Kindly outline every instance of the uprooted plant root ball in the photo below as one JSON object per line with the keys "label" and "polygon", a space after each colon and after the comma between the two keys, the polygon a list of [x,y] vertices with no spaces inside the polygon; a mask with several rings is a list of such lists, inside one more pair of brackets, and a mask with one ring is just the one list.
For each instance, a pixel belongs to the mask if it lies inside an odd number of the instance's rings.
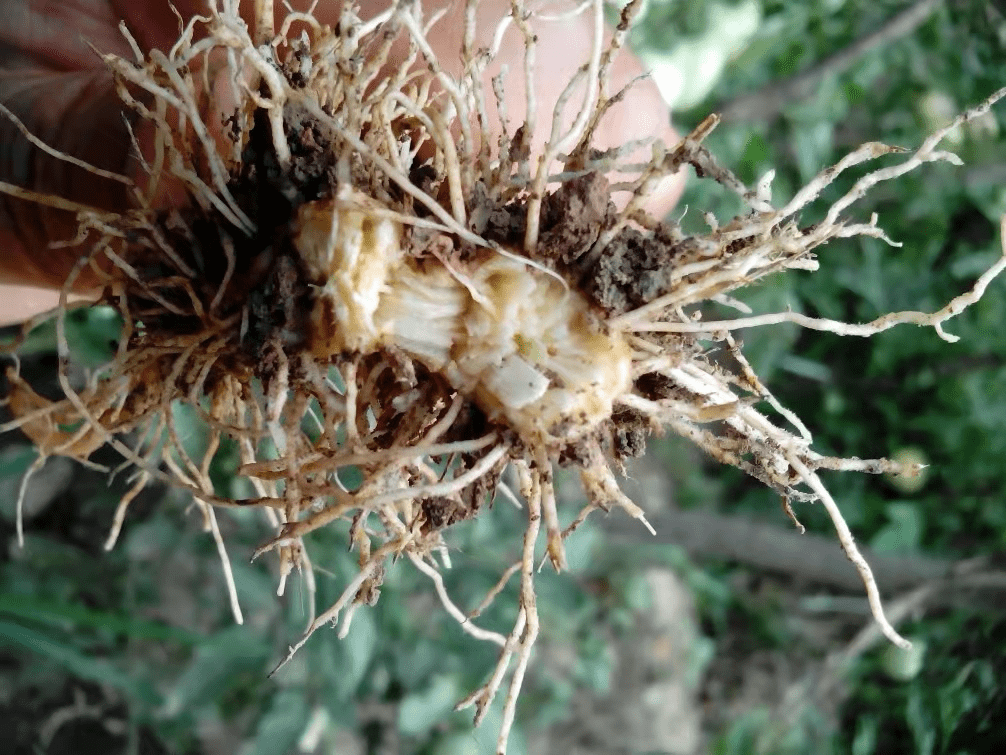
{"label": "uprooted plant root ball", "polygon": [[[434,582],[445,608],[471,636],[500,646],[497,670],[460,705],[475,705],[477,724],[502,685],[507,685],[499,752],[503,752],[538,626],[534,582],[539,539],[555,569],[565,566],[564,541],[593,510],[621,509],[647,526],[642,511],[619,490],[616,474],[625,459],[641,453],[647,435],[671,430],[775,489],[786,503],[818,501],[828,508],[845,551],[861,572],[875,617],[891,641],[905,644],[884,617],[875,583],[818,469],[907,472],[888,460],[833,459],[811,450],[811,433],[760,383],[731,334],[736,329],[785,322],[861,337],[904,323],[932,326],[950,341],[940,324],[978,299],[1004,260],[936,314],[895,313],[866,324],[846,324],[787,311],[705,323],[699,305],[711,301],[745,310],[729,293],[776,271],[817,269],[813,250],[831,239],[861,235],[885,238],[875,219],[857,223],[846,212],[870,187],[934,160],[958,160],[937,148],[948,126],[912,152],[870,142],[821,173],[782,207],[772,204],[770,174],[750,191],[701,146],[715,116],[677,144],[650,144],[646,163],[633,162],[638,143],[601,152],[593,147],[599,122],[624,93],[608,89],[609,71],[640,3],[627,5],[612,36],[602,34],[600,0],[569,10],[589,14],[595,31],[592,52],[557,103],[528,100],[525,124],[507,122],[502,79],[482,84],[495,50],[474,48],[477,0],[469,1],[459,45],[463,74],[444,72],[426,41],[433,19],[417,3],[399,2],[366,22],[347,4],[336,27],[321,26],[309,12],[292,14],[275,29],[271,2],[258,1],[250,29],[230,1],[188,22],[173,49],[125,59],[107,55],[122,100],[155,127],[147,185],[135,191],[137,210],[115,215],[77,206],[81,237],[94,242],[65,287],[87,266],[104,281],[102,301],[120,312],[125,326],[115,359],[82,387],[72,385],[65,369],[64,305],[57,314],[65,399],[51,403],[9,370],[14,421],[46,456],[60,454],[83,460],[109,442],[137,467],[137,484],[116,511],[108,548],[114,544],[132,497],[154,478],[190,489],[219,547],[236,617],[241,615],[216,517],[220,507],[259,507],[276,530],[256,554],[276,553],[282,584],[294,569],[314,588],[306,535],[336,520],[347,520],[360,568],[336,602],[314,618],[291,655],[322,625],[336,622],[345,634],[357,607],[376,601],[391,558],[405,556]],[[517,573],[520,611],[508,632],[488,630],[452,603],[441,582],[447,527],[475,516],[499,494],[518,501],[500,477],[512,466],[527,515],[522,555],[483,602],[483,609]],[[688,166],[740,195],[748,210],[693,237],[645,212],[645,200],[662,179]],[[236,443],[256,498],[233,500],[213,488],[209,463],[225,437]],[[902,156],[861,178],[810,227],[796,217],[841,171],[892,152]],[[552,466],[577,468],[589,502],[563,529],[557,516]],[[526,47],[525,91],[532,92],[536,42],[525,3],[516,0],[494,38],[516,32]],[[206,422],[209,446],[200,458],[190,458],[176,431],[173,403],[185,403]],[[209,122],[200,104],[211,68],[229,83],[237,102],[223,124]],[[152,199],[165,181],[184,187],[190,201],[179,209],[159,210]],[[339,476],[352,467],[362,472],[362,485],[350,490]],[[395,43],[409,47],[403,63],[387,65]],[[533,134],[546,134],[543,155],[532,154]],[[953,125],[985,112],[1001,91]],[[23,190],[20,196],[67,206]]]}

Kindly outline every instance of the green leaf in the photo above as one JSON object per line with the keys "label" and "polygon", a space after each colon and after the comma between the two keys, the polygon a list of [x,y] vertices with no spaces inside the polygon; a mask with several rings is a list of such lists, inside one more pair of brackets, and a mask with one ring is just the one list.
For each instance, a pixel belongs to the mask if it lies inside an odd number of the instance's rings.
{"label": "green leaf", "polygon": [[253,741],[241,749],[241,755],[279,755],[294,751],[294,746],[306,727],[309,713],[304,690],[298,689],[282,690],[274,695],[269,709],[260,720]]}
{"label": "green leaf", "polygon": [[87,367],[96,368],[107,364],[114,356],[116,343],[121,333],[122,321],[118,313],[110,307],[100,306],[86,309],[78,309],[68,314],[65,320],[66,338],[75,360]]}
{"label": "green leaf", "polygon": [[249,672],[257,673],[264,681],[269,670],[270,648],[261,637],[247,627],[235,626],[216,634],[198,648],[189,666],[179,679],[165,702],[164,714],[170,717],[187,710],[218,701],[237,684],[242,676]]}
{"label": "green leaf", "polygon": [[402,702],[399,708],[398,723],[399,731],[404,734],[414,736],[425,734],[435,725],[440,722],[452,711],[454,706],[461,697],[457,680],[450,676],[439,674],[433,677],[432,682],[425,690],[408,695]]}
{"label": "green leaf", "polygon": [[74,604],[52,602],[36,595],[0,594],[0,615],[7,615],[65,629],[93,628],[138,639],[143,639],[175,641],[185,645],[195,645],[201,640],[196,634],[164,624],[101,611]]}
{"label": "green leaf", "polygon": [[912,502],[891,502],[887,507],[886,512],[889,522],[879,530],[870,542],[871,548],[880,553],[910,553],[918,550],[921,541],[924,524],[922,513],[918,505]]}
{"label": "green leaf", "polygon": [[906,711],[906,719],[914,739],[915,745],[914,751],[920,755],[931,755],[935,750],[936,733],[932,714],[924,700],[921,686],[915,686],[909,696]]}
{"label": "green leaf", "polygon": [[18,445],[7,448],[0,452],[0,478],[15,478],[19,480],[38,456],[37,450],[32,446],[28,445],[22,446]]}
{"label": "green leaf", "polygon": [[856,732],[852,744],[851,755],[875,755],[878,736],[879,723],[877,717],[864,715],[859,718],[856,723]]}
{"label": "green leaf", "polygon": [[441,647],[430,639],[421,636],[405,647],[400,647],[394,658],[394,675],[408,690],[422,685],[439,666],[444,661]]}
{"label": "green leaf", "polygon": [[0,619],[0,637],[8,644],[16,644],[36,654],[46,657],[67,669],[71,673],[80,678],[115,688],[125,693],[130,698],[152,706],[158,705],[160,701],[157,692],[149,685],[132,677],[107,660],[90,656],[73,646],[62,642],[42,632],[11,621]]}
{"label": "green leaf", "polygon": [[341,641],[345,654],[345,662],[340,671],[342,677],[341,685],[349,690],[355,691],[364,677],[372,659],[380,628],[376,627],[372,610],[360,609],[355,614],[348,634]]}
{"label": "green leaf", "polygon": [[[207,426],[194,407],[180,401],[174,401],[171,405],[172,420],[182,449],[195,464],[199,465],[208,448]],[[178,463],[182,463],[180,458]]]}

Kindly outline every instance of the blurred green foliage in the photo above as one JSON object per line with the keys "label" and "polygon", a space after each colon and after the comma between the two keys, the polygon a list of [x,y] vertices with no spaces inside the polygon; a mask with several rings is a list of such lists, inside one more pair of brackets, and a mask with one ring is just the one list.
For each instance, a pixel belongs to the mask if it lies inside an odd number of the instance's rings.
{"label": "blurred green foliage", "polygon": [[[30,660],[11,669],[4,682],[24,697],[60,696],[46,685],[64,681],[124,706],[134,745],[141,733],[152,733],[160,748],[135,752],[200,753],[200,732],[216,725],[241,742],[240,753],[273,754],[297,751],[312,722],[322,721],[317,748],[303,751],[340,752],[351,742],[369,752],[484,752],[493,748],[501,714],[497,704],[481,728],[472,732],[470,713],[453,713],[454,704],[486,679],[496,662],[496,647],[472,641],[442,609],[428,579],[403,562],[390,569],[376,607],[359,610],[345,639],[323,630],[276,676],[267,676],[309,621],[303,581],[292,577],[285,597],[275,597],[276,575],[267,557],[252,565],[245,559],[269,534],[257,512],[222,512],[221,518],[246,624],[233,624],[215,547],[182,493],[160,490],[145,504],[133,504],[120,542],[108,553],[100,551],[122,484],[98,493],[78,478],[64,503],[28,523],[25,549],[14,548],[0,562],[0,671],[4,658]],[[523,723],[540,727],[562,718],[578,689],[607,690],[612,670],[609,647],[595,629],[600,620],[630,634],[643,587],[629,570],[606,570],[603,577],[621,583],[599,600],[582,586],[596,574],[591,555],[604,544],[591,524],[569,550],[570,572],[559,575],[546,572],[539,577],[543,642],[572,644],[578,661],[568,676],[531,675],[520,711]],[[474,608],[518,555],[525,516],[503,500],[478,520],[457,525],[452,531],[452,568],[444,572],[447,589],[459,606]],[[319,611],[333,602],[356,570],[355,555],[346,551],[348,527],[337,525],[314,534],[310,549],[317,568]],[[516,585],[514,580],[478,621],[488,627],[512,626],[516,613]],[[17,440],[0,477],[17,481],[33,454]],[[184,415],[178,432],[191,443],[201,443],[202,430],[194,416]],[[51,713],[11,707],[10,713],[44,722]],[[526,753],[524,735],[516,732],[509,752]],[[63,530],[89,533],[80,542],[66,539]],[[12,517],[0,523],[12,543]]]}
{"label": "blurred green foliage", "polygon": [[[454,702],[482,681],[496,660],[493,648],[469,639],[441,609],[427,580],[402,563],[390,570],[377,607],[359,611],[345,640],[323,631],[278,675],[266,676],[307,622],[306,597],[296,578],[278,600],[268,560],[249,565],[244,559],[267,535],[265,524],[249,512],[221,515],[247,624],[232,625],[214,546],[184,499],[172,493],[130,512],[121,542],[109,554],[99,551],[123,482],[77,486],[28,530],[26,546],[0,556],[0,686],[13,691],[1,702],[27,719],[51,713],[29,702],[80,685],[125,719],[131,752],[195,753],[209,729],[240,740],[242,755],[293,752],[313,743],[323,752],[343,752],[362,740],[367,752],[474,753],[492,749],[499,712],[473,733],[468,715],[451,713]],[[960,557],[999,553],[1006,542],[1002,473],[1006,449],[1006,344],[1000,336],[1006,302],[1000,280],[982,302],[947,325],[962,341],[949,345],[931,331],[904,325],[872,339],[841,338],[788,326],[745,332],[745,353],[781,401],[805,420],[822,452],[869,457],[922,448],[932,466],[923,488],[907,494],[881,479],[836,474],[827,479],[857,536],[880,551]],[[774,197],[780,202],[822,168],[865,140],[915,146],[945,117],[981,100],[1004,83],[1006,21],[994,5],[973,0],[943,2],[914,33],[872,49],[840,74],[822,78],[811,94],[765,122],[722,125],[706,142],[713,153],[750,185],[775,168]],[[874,211],[899,249],[872,240],[840,241],[820,250],[821,272],[785,274],[741,294],[755,312],[793,310],[859,322],[895,309],[934,310],[965,289],[999,253],[998,222],[1006,207],[1006,154],[1001,106],[979,129],[966,130],[952,146],[967,166],[930,165],[879,189],[853,210],[860,219]],[[714,753],[988,753],[1003,751],[1006,621],[977,607],[935,611],[907,627],[926,647],[923,668],[903,682],[885,672],[883,651],[870,652],[847,672],[848,697],[835,728],[815,712],[763,749],[772,722],[764,710],[753,710],[712,736]],[[702,672],[719,636],[741,621],[755,646],[783,647],[793,639],[778,609],[749,601],[734,588],[728,564],[696,568],[676,549],[611,550],[600,531],[587,524],[570,542],[570,573],[540,575],[543,641],[572,645],[577,660],[567,674],[533,673],[517,713],[526,731],[564,718],[574,695],[611,686],[612,660],[599,625],[629,636],[647,598],[638,573],[644,563],[661,562],[681,574],[697,597],[704,628],[714,641],[696,654],[694,672]],[[683,131],[729,99],[806,69],[880,26],[907,4],[890,0],[763,0],[759,29],[702,105],[674,117]],[[447,588],[460,607],[473,607],[518,554],[521,515],[502,501],[478,520],[455,526]],[[673,441],[653,443],[675,481],[678,504],[781,516],[773,495],[734,470],[692,464]],[[665,49],[708,30],[710,2],[654,1],[639,43]],[[119,330],[114,315],[93,309],[69,316],[66,330],[78,362],[93,369],[109,357]],[[312,536],[321,609],[334,599],[355,569],[343,530],[335,526]],[[740,206],[711,182],[691,181],[681,205],[685,225],[702,225],[700,209],[725,220]],[[36,330],[22,352],[52,378],[54,330]],[[10,439],[0,461],[0,478],[16,479],[31,461],[31,451]],[[513,584],[481,620],[486,626],[509,626],[515,610]],[[800,219],[807,224],[863,170],[842,178]],[[214,482],[230,485],[236,461],[225,447],[215,463]],[[808,527],[830,532],[827,516],[813,507],[797,511]],[[521,732],[511,738],[511,753],[527,750]],[[584,589],[602,578],[605,591]]]}
{"label": "blurred green foliage", "polygon": [[[920,449],[931,465],[922,489],[906,494],[884,480],[833,473],[827,480],[856,535],[879,551],[959,558],[1001,552],[1006,541],[1006,505],[1002,477],[1006,446],[1006,344],[1000,336],[1006,305],[1002,281],[997,281],[982,302],[947,324],[960,341],[949,345],[931,331],[904,325],[869,339],[843,338],[793,327],[752,330],[744,334],[745,352],[779,399],[806,422],[822,452],[865,457],[889,456],[907,448]],[[774,196],[778,202],[857,144],[874,139],[911,148],[948,119],[1006,84],[1006,19],[997,4],[960,0],[941,3],[915,32],[874,47],[843,72],[821,78],[808,98],[787,104],[778,115],[761,122],[723,124],[706,142],[715,156],[750,185],[775,168]],[[758,313],[790,308],[817,316],[860,322],[897,309],[933,311],[964,290],[1001,254],[998,223],[1006,207],[1002,106],[944,144],[962,158],[966,166],[930,165],[875,190],[849,214],[864,221],[874,212],[898,249],[873,239],[835,242],[819,251],[820,272],[784,275],[739,295]],[[1003,616],[975,608],[934,612],[907,629],[926,648],[922,668],[907,681],[897,681],[882,670],[883,649],[869,654],[849,672],[850,695],[838,731],[807,724],[800,736],[766,750],[755,745],[767,721],[743,719],[716,740],[716,752],[976,753],[1001,751],[1004,701],[999,680],[1006,669],[1000,643],[976,639],[1003,633]],[[830,0],[802,3],[764,1],[762,26],[745,51],[733,60],[709,100],[677,118],[682,131],[737,97],[805,70],[877,29],[909,2]],[[720,477],[715,498],[695,501],[741,511],[778,511],[772,494],[733,470],[711,471]],[[737,211],[737,202],[709,182],[691,181],[680,206],[712,210],[722,221]],[[799,220],[808,224],[870,167],[864,166],[837,181]],[[806,506],[796,512],[808,527],[831,531],[824,513]],[[686,221],[701,223],[700,213],[688,213]]]}

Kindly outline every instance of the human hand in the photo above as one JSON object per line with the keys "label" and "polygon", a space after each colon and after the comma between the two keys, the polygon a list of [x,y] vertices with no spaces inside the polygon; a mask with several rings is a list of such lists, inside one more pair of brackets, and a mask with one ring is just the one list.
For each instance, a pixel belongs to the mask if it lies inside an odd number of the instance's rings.
{"label": "human hand", "polygon": [[[117,25],[123,20],[145,49],[170,46],[177,35],[177,22],[167,2],[129,2],[125,0],[79,0],[65,3],[9,0],[0,19],[0,101],[43,143],[102,169],[121,174],[135,174],[137,168],[130,159],[130,145],[124,110],[116,95],[110,72],[90,47],[125,56],[132,54]],[[51,243],[72,239],[76,232],[75,214],[0,193],[0,325],[20,321],[57,306],[59,289],[82,250],[78,248],[51,249]],[[10,118],[0,114],[0,181],[100,209],[121,210],[129,206],[128,188],[123,183],[95,176],[80,168],[53,158],[30,144]],[[200,4],[197,0],[175,0],[180,12],[192,14]]]}
{"label": "human hand", "polygon": [[[178,36],[178,21],[166,0],[78,0],[72,3],[40,3],[36,0],[9,0],[0,23],[0,101],[36,136],[54,149],[142,183],[140,164],[133,154],[126,121],[134,123],[139,144],[146,145],[145,123],[137,121],[116,97],[111,75],[92,48],[130,58],[132,54],[118,27],[123,21],[143,51],[169,48]],[[52,248],[52,243],[71,240],[77,231],[73,213],[0,194],[0,324],[21,321],[57,305],[59,288],[85,249],[79,246]],[[130,206],[130,191],[124,183],[102,178],[48,155],[31,145],[9,118],[0,116],[0,180],[38,193],[59,196],[79,204],[106,210],[124,210]],[[539,116],[547,125],[553,103],[590,50],[590,25],[580,16],[559,21],[535,20],[538,44],[536,97],[543,111]],[[602,149],[652,135],[670,144],[677,140],[655,84],[645,79],[632,87],[623,101],[607,115],[597,135],[597,146]],[[524,120],[523,44],[516,30],[510,30],[493,65],[486,73],[486,87],[503,64],[510,69],[505,91],[510,122],[517,125]],[[429,42],[447,70],[458,74],[463,3],[457,3],[431,33]],[[667,213],[681,193],[682,178],[670,178],[647,206],[657,216]],[[495,20],[510,11],[505,0],[485,0],[478,9],[486,38],[475,43],[489,45]],[[627,54],[617,58],[610,83],[614,91],[643,72],[636,60]],[[185,19],[205,9],[205,0],[173,0],[180,15]],[[335,23],[340,5],[322,0],[316,14],[323,23]],[[363,0],[363,16],[374,15],[386,5],[385,0]],[[548,128],[538,128],[532,147],[542,149]],[[426,0],[426,11],[442,6],[443,0]],[[249,19],[254,4],[245,1],[241,11]],[[178,201],[165,192],[162,202]],[[84,276],[79,287],[86,289],[90,281]],[[287,13],[278,2],[277,16]]]}

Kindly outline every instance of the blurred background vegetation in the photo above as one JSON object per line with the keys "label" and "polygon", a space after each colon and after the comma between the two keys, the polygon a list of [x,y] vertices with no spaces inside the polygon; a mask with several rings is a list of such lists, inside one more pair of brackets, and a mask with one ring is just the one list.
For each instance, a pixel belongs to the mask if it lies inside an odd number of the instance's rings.
{"label": "blurred background vegetation", "polygon": [[[591,522],[570,540],[570,572],[539,576],[543,635],[521,704],[512,753],[979,753],[1006,752],[1006,572],[999,571],[1006,542],[1006,339],[1006,282],[997,281],[982,302],[947,325],[962,340],[949,345],[931,331],[903,325],[871,339],[844,338],[783,326],[743,333],[747,357],[780,400],[805,420],[821,452],[868,457],[913,454],[932,465],[915,482],[835,473],[826,479],[860,542],[870,547],[889,609],[916,649],[905,655],[877,640],[854,570],[842,557],[825,514],[811,505],[796,510],[809,533],[799,537],[769,490],[734,470],[718,467],[676,438],[655,439],[627,483],[660,531],[656,540],[615,519]],[[129,472],[109,475],[55,458],[30,483],[25,548],[14,539],[14,503],[21,476],[35,457],[25,438],[11,432],[0,439],[0,737],[10,753],[357,754],[491,752],[499,723],[491,717],[477,730],[451,707],[486,676],[494,661],[493,649],[470,640],[443,612],[427,579],[403,563],[391,569],[378,606],[359,611],[345,641],[323,631],[279,675],[265,676],[306,624],[305,594],[295,579],[279,599],[271,563],[246,560],[268,531],[254,511],[221,515],[247,623],[233,625],[214,545],[185,496],[152,487],[131,507],[120,543],[108,554],[102,546]],[[930,132],[1006,83],[1006,8],[977,0],[898,2],[887,0],[651,0],[633,41],[655,69],[683,132],[713,110],[725,117],[706,145],[749,185],[774,167],[776,202],[856,145],[874,139],[913,148]],[[869,239],[837,242],[820,251],[820,273],[786,273],[742,294],[756,313],[790,308],[819,316],[862,322],[896,309],[935,310],[965,289],[1000,253],[997,224],[1006,207],[1006,114],[1001,107],[952,138],[966,166],[930,165],[877,190],[854,210],[864,220],[873,211],[900,249]],[[453,527],[447,587],[462,608],[472,608],[519,552],[520,516],[503,501],[479,519]],[[312,536],[321,605],[335,598],[355,568],[343,531],[336,527]],[[93,309],[70,318],[77,370],[101,365],[115,341],[118,323],[108,312]],[[704,210],[726,220],[739,208],[717,186],[692,179],[677,212],[696,228]],[[41,328],[23,349],[24,374],[54,389],[53,331]],[[486,626],[510,626],[515,608],[507,593],[483,618]],[[861,172],[847,177],[800,218],[806,223]],[[229,486],[232,460],[219,458],[217,485]],[[116,454],[103,449],[94,460],[115,468]],[[579,492],[566,486],[567,517]]]}

